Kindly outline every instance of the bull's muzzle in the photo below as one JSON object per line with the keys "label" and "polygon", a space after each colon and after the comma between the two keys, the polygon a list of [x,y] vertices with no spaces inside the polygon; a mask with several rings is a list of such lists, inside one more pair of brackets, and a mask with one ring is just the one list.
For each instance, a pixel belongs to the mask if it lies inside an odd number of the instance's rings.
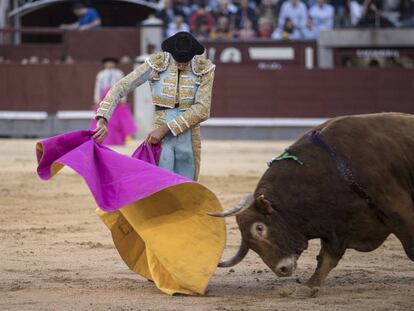
{"label": "bull's muzzle", "polygon": [[286,277],[291,276],[296,268],[296,262],[297,260],[295,256],[292,256],[288,257],[281,259],[273,270],[277,276],[282,277]]}

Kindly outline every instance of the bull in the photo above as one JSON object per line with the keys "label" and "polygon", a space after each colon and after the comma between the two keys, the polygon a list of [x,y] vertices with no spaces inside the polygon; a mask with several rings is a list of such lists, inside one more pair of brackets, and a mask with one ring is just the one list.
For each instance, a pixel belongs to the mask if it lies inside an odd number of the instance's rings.
{"label": "bull", "polygon": [[220,217],[235,216],[241,233],[241,244],[236,255],[227,261],[219,263],[219,267],[231,267],[241,262],[250,249],[257,253],[271,270],[279,277],[291,276],[295,269],[298,258],[306,248],[310,239],[320,239],[321,247],[317,260],[317,266],[313,274],[305,284],[305,293],[301,290],[299,296],[303,295],[310,296],[315,294],[329,273],[338,263],[348,248],[368,253],[379,247],[390,234],[394,234],[401,242],[408,257],[414,261],[414,116],[400,113],[381,113],[334,118],[312,129],[293,144],[279,157],[275,158],[269,163],[269,167],[259,181],[254,193],[248,195],[235,207],[229,210],[210,215]]}

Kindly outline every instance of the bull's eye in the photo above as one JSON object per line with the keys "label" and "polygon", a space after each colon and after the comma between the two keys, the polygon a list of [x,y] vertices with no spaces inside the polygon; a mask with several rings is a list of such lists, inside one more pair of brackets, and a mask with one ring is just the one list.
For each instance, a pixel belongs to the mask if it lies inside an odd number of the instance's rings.
{"label": "bull's eye", "polygon": [[257,222],[252,225],[251,230],[252,235],[257,238],[265,238],[267,233],[267,228],[265,224],[258,222]]}

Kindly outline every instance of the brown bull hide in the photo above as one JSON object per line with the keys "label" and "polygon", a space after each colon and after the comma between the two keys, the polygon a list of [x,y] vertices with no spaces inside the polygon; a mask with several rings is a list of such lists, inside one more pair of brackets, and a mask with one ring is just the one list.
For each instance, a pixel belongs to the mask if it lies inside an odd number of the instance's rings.
{"label": "brown bull hide", "polygon": [[[319,287],[328,274],[337,264],[348,248],[366,252],[374,250],[382,244],[389,234],[394,233],[401,242],[409,258],[414,261],[414,116],[396,113],[377,114],[341,117],[333,119],[317,127],[296,141],[288,150],[302,161],[302,165],[290,160],[283,160],[273,164],[264,174],[260,180],[254,193],[255,201],[248,209],[236,216],[243,239],[249,248],[258,253],[267,265],[277,274],[283,276],[290,275],[295,267],[296,260],[307,246],[307,240],[316,238],[321,239],[321,247],[316,270],[306,285],[312,288]],[[336,151],[336,155],[312,141],[310,137],[316,130],[324,142]],[[351,187],[350,176],[360,188]]]}

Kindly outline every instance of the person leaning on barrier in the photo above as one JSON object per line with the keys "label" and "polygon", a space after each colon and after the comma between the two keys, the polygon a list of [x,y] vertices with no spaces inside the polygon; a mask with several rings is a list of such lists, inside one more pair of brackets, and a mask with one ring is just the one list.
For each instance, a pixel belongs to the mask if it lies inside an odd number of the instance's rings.
{"label": "person leaning on barrier", "polygon": [[95,8],[90,8],[81,3],[75,3],[72,8],[74,14],[78,17],[77,21],[71,24],[64,24],[59,27],[65,29],[72,29],[85,30],[99,27],[101,24],[101,19],[98,13]]}

